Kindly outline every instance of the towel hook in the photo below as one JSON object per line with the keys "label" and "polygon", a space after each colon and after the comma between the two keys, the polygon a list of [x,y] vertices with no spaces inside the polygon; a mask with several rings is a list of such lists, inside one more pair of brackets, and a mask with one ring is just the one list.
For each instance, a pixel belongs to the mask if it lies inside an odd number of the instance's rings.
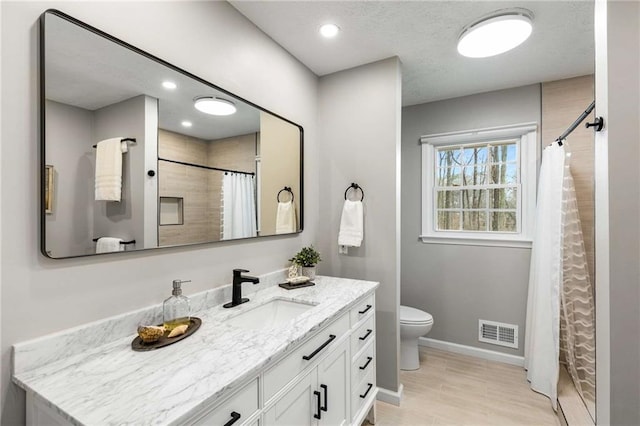
{"label": "towel hook", "polygon": [[280,198],[279,200],[280,194],[284,191],[289,192],[291,196],[291,202],[295,201],[294,200],[294,195],[292,191],[291,187],[286,186],[278,192],[277,197],[277,201],[280,202]]}
{"label": "towel hook", "polygon": [[363,201],[365,195],[363,189],[356,183],[351,183],[351,184],[345,191],[344,195],[344,199],[347,200],[347,194],[350,189],[359,190],[360,190],[361,194],[361,200],[359,201]]}

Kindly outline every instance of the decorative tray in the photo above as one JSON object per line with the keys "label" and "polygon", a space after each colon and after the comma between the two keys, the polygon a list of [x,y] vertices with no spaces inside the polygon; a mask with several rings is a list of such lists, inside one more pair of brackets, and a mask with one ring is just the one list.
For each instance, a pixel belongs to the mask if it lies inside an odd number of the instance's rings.
{"label": "decorative tray", "polygon": [[133,351],[148,351],[158,349],[173,344],[190,336],[198,330],[202,323],[201,319],[196,317],[191,317],[187,330],[184,334],[172,338],[168,338],[169,331],[165,331],[165,334],[158,340],[154,342],[148,343],[143,342],[139,335],[132,341],[131,346]]}
{"label": "decorative tray", "polygon": [[310,281],[308,281],[301,284],[284,283],[278,284],[281,287],[287,290],[291,290],[315,285],[315,283]]}

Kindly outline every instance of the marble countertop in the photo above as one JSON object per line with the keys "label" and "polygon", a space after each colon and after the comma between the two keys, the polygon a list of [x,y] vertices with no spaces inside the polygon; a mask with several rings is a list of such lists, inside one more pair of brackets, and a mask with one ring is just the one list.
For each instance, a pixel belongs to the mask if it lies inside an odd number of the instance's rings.
{"label": "marble countertop", "polygon": [[[224,309],[220,304],[191,314],[202,319],[202,327],[191,336],[175,344],[154,351],[138,352],[131,351],[131,342],[135,336],[135,331],[125,337],[120,337],[98,347],[77,351],[66,357],[60,355],[48,362],[32,363],[32,369],[19,359],[34,351],[34,343],[14,346],[14,362],[19,368],[14,367],[13,381],[74,424],[179,424],[204,407],[212,405],[222,396],[244,384],[247,380],[257,376],[266,365],[286,352],[310,334],[327,324],[349,309],[354,302],[375,289],[379,283],[365,281],[327,277],[317,277],[315,286],[288,291],[273,285],[250,295],[250,302],[231,309]],[[279,326],[254,330],[241,329],[224,322],[229,318],[273,299],[284,299],[316,305],[293,320]],[[72,335],[88,337],[81,326]]]}

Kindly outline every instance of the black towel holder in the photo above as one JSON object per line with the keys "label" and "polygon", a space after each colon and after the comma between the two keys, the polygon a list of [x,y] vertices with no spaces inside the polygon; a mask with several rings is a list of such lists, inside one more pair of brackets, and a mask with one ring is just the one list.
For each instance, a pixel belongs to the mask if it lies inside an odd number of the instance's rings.
{"label": "black towel holder", "polygon": [[361,200],[359,201],[363,201],[365,195],[363,190],[361,186],[360,186],[356,183],[351,183],[351,184],[345,191],[344,195],[344,199],[347,200],[347,195],[349,190],[352,189],[356,190],[360,190],[361,194]]}
{"label": "black towel holder", "polygon": [[291,187],[285,186],[284,188],[280,190],[277,194],[277,202],[280,202],[280,198],[279,200],[280,194],[284,191],[290,193],[291,197],[291,202],[295,201],[294,200],[294,195],[292,191]]}
{"label": "black towel holder", "polygon": [[[123,245],[135,244],[136,242],[135,238],[134,240],[128,241],[121,241],[120,244]],[[92,241],[94,242],[96,242],[100,239],[98,238],[93,238]]]}
{"label": "black towel holder", "polygon": [[[127,145],[136,144],[137,142],[136,138],[123,138],[122,137],[121,142],[127,142]],[[93,148],[97,148],[97,144],[92,146]]]}

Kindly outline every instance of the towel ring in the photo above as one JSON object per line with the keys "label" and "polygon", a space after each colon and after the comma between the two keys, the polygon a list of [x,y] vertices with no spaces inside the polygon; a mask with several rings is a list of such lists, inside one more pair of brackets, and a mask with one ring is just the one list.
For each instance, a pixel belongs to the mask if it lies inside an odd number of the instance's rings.
{"label": "towel ring", "polygon": [[290,193],[291,197],[291,202],[295,201],[294,200],[294,195],[291,188],[286,186],[278,192],[277,197],[277,201],[280,202],[280,198],[279,200],[280,194],[284,191]]}
{"label": "towel ring", "polygon": [[363,201],[365,195],[363,189],[356,183],[351,183],[351,184],[345,191],[344,195],[344,199],[347,200],[347,194],[350,189],[359,190],[360,190],[361,194],[361,200],[359,201]]}

